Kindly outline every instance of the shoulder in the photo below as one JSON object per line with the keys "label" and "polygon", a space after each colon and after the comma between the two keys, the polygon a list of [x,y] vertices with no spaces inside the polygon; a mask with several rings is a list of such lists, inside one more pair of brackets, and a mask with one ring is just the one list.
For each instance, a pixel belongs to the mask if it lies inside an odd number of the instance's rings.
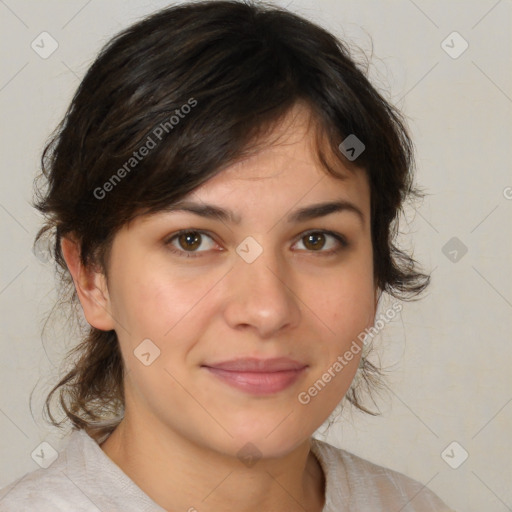
{"label": "shoulder", "polygon": [[0,490],[0,509],[4,512],[11,512],[23,510],[36,510],[40,512],[57,512],[64,511],[69,512],[69,505],[73,502],[73,510],[79,512],[88,512],[96,509],[93,504],[80,489],[80,482],[75,482],[73,476],[73,466],[71,458],[72,449],[78,447],[83,439],[83,434],[79,432],[74,432],[69,439],[65,448],[59,453],[57,458],[50,466],[32,471],[19,478]]}
{"label": "shoulder", "polygon": [[163,512],[162,508],[153,501],[103,452],[99,444],[83,430],[74,430],[70,436],[64,449],[60,451],[56,460],[45,469],[41,469],[28,473],[0,491],[0,511],[5,512],[16,512],[28,510],[42,512],[91,512],[121,510],[125,512]]}
{"label": "shoulder", "polygon": [[40,469],[31,472],[16,480],[6,487],[0,490],[0,500],[1,510],[7,512],[23,510],[37,510],[42,512],[51,511],[62,511],[66,510],[65,506],[70,501],[62,502],[61,498],[63,491],[67,487],[63,473],[58,472],[52,468]]}
{"label": "shoulder", "polygon": [[381,510],[391,510],[396,508],[405,512],[453,512],[442,500],[425,485],[401,473],[371,462],[345,450],[336,447],[328,443],[312,438],[312,451],[317,456],[326,476],[326,500],[333,508],[343,506],[350,510],[370,509]]}

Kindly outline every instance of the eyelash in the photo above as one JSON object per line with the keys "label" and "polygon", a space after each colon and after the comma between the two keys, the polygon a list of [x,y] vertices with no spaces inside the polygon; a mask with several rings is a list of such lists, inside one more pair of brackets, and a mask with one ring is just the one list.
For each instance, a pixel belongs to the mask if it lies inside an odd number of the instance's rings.
{"label": "eyelash", "polygon": [[[336,254],[349,247],[349,244],[344,236],[338,233],[328,230],[310,230],[303,233],[298,237],[297,242],[309,235],[314,234],[320,234],[332,236],[339,244],[339,246],[327,251],[314,251],[310,250],[309,253],[317,253],[319,256],[324,257],[330,256]],[[186,251],[177,249],[170,244],[180,236],[184,234],[194,233],[196,234],[205,235],[213,240],[213,237],[206,231],[191,229],[184,229],[175,233],[165,241],[165,245],[168,246],[171,252],[181,257],[191,258],[200,257],[202,253],[209,251]]]}

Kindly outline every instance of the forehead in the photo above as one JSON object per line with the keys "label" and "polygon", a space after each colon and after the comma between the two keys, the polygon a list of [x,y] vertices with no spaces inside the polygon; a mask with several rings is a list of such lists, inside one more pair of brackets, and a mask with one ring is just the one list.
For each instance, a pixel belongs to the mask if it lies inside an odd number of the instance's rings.
{"label": "forehead", "polygon": [[[342,162],[334,153],[333,146],[326,135],[326,131],[311,107],[303,102],[297,102],[285,115],[268,127],[260,127],[260,132],[247,153],[226,167],[227,174],[232,173],[232,177],[250,179],[256,177],[249,174],[258,167],[261,171],[265,169],[265,164],[271,164],[273,160],[278,167],[292,166],[297,167],[313,167],[326,172],[325,163],[329,163],[331,168],[342,179],[358,171],[357,167],[348,161]],[[320,151],[327,160],[322,162],[319,157]]]}
{"label": "forehead", "polygon": [[308,107],[299,104],[258,138],[243,156],[219,169],[217,173],[177,201],[147,214],[142,213],[124,225],[125,229],[160,218],[164,223],[168,213],[182,212],[195,214],[203,218],[259,230],[271,229],[280,222],[297,223],[314,218],[313,209],[318,216],[342,210],[357,214],[364,231],[369,230],[370,216],[370,190],[366,171],[350,162],[345,162],[333,153],[338,149],[328,139]]}
{"label": "forehead", "polygon": [[[241,210],[250,204],[258,203],[273,209],[282,209],[280,202],[283,206],[319,200],[342,198],[351,199],[363,210],[369,207],[369,187],[366,172],[349,162],[345,163],[333,154],[333,149],[305,106],[297,106],[284,117],[265,137],[260,139],[251,153],[231,164],[190,193],[184,200],[193,198],[207,202],[220,201],[230,203],[239,203]],[[325,159],[320,158],[319,150]]]}

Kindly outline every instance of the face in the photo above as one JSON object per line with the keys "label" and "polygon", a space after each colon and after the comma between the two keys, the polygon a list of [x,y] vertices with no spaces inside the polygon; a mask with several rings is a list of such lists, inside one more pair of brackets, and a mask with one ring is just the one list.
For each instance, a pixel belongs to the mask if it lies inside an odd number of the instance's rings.
{"label": "face", "polygon": [[[357,336],[373,323],[376,305],[373,275],[370,221],[370,190],[363,170],[338,169],[346,177],[338,180],[325,172],[317,160],[312,134],[305,112],[297,109],[278,128],[279,141],[221,172],[190,194],[178,209],[140,217],[119,231],[114,240],[108,267],[107,308],[118,336],[125,365],[126,415],[149,431],[168,432],[199,445],[233,456],[249,441],[267,456],[284,454],[306,440],[326,420],[347,391],[359,364],[361,343]],[[312,210],[319,203],[339,203],[343,206]],[[206,205],[225,211],[213,215]]]}

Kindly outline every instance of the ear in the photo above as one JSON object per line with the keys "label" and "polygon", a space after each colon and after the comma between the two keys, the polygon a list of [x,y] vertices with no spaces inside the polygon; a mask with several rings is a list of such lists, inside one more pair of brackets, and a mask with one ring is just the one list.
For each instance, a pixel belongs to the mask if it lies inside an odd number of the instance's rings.
{"label": "ear", "polygon": [[85,317],[90,325],[100,330],[107,331],[114,329],[114,320],[110,312],[110,302],[105,275],[97,269],[86,267],[82,264],[80,257],[80,247],[78,243],[70,237],[63,237],[61,241],[61,250],[69,271],[72,277]]}

